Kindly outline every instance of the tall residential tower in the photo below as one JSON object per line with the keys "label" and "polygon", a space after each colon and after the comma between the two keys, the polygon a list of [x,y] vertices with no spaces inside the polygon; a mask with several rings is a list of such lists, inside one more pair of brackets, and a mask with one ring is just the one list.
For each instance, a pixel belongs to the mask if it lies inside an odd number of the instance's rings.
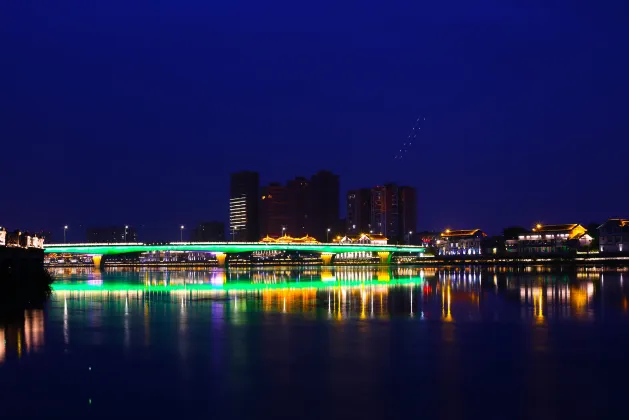
{"label": "tall residential tower", "polygon": [[262,235],[278,236],[285,234],[296,237],[310,235],[321,241],[327,240],[330,232],[338,232],[339,216],[339,176],[327,171],[320,171],[308,179],[304,177],[297,177],[289,181],[285,185],[278,183],[272,183],[262,188],[260,209],[261,231]]}
{"label": "tall residential tower", "polygon": [[353,235],[361,233],[368,233],[373,230],[371,226],[371,221],[372,207],[371,202],[372,198],[371,189],[367,188],[362,188],[360,189],[348,191],[347,196],[346,219],[346,232]]}
{"label": "tall residential tower", "polygon": [[229,239],[235,241],[249,241],[254,242],[260,240],[260,231],[258,217],[259,189],[259,175],[255,172],[243,171],[231,175],[230,192],[230,218]]}
{"label": "tall residential tower", "polygon": [[411,187],[389,183],[384,185],[374,187],[370,189],[366,188],[349,191],[347,195],[347,213],[346,233],[354,235],[365,233],[383,234],[393,243],[403,243],[411,240],[411,232],[416,232],[417,224],[417,203],[416,190]]}

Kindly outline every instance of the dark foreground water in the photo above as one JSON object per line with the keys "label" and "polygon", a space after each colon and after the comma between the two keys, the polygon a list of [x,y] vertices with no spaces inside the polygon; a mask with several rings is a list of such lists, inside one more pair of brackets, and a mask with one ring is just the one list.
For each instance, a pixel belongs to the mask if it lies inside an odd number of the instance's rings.
{"label": "dark foreground water", "polygon": [[180,418],[199,414],[206,418],[576,418],[625,418],[629,393],[629,335],[628,272],[537,268],[522,270],[441,269],[354,267],[333,270],[303,269],[208,271],[59,271],[55,294],[46,309],[27,311],[22,319],[0,321],[0,418],[27,416],[58,418],[129,417]]}

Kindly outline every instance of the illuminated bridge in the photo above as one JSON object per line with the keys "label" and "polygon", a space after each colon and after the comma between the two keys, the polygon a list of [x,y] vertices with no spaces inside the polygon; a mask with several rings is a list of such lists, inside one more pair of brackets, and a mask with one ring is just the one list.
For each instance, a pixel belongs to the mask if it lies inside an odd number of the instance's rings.
{"label": "illuminated bridge", "polygon": [[320,243],[271,243],[249,242],[176,242],[163,244],[127,243],[112,244],[106,243],[49,244],[44,245],[45,254],[79,254],[93,256],[95,264],[100,265],[101,257],[105,255],[119,255],[137,253],[162,252],[204,252],[214,254],[219,265],[224,266],[228,259],[228,254],[253,253],[263,251],[285,251],[306,252],[320,255],[321,260],[324,265],[332,264],[335,256],[350,253],[370,253],[379,258],[380,263],[389,265],[393,254],[401,254],[409,256],[424,256],[425,247],[408,245],[356,244]]}

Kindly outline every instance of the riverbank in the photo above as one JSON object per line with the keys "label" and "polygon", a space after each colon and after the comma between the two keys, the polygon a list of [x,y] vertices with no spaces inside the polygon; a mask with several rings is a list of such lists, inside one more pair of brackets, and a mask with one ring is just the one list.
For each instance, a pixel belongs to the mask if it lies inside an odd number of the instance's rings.
{"label": "riverbank", "polygon": [[43,306],[51,294],[52,277],[43,263],[43,249],[10,247],[0,247],[0,312],[5,313]]}

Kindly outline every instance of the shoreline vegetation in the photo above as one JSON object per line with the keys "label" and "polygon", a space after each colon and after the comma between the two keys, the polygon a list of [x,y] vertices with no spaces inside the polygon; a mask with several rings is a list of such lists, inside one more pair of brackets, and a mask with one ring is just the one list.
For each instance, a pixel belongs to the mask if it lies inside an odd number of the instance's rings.
{"label": "shoreline vegetation", "polygon": [[8,249],[0,250],[0,314],[18,313],[27,309],[33,309],[42,308],[52,294],[52,285],[54,278],[50,271],[43,263],[43,254],[42,250]]}

